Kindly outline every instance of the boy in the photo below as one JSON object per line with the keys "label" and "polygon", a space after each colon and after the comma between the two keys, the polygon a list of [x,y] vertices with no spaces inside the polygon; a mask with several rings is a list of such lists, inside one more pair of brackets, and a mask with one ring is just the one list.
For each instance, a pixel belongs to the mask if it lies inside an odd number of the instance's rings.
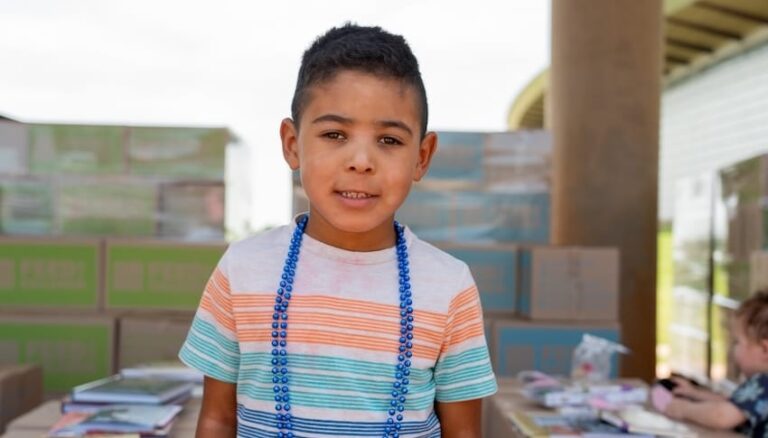
{"label": "boy", "polygon": [[424,177],[436,148],[436,134],[427,131],[427,98],[416,60],[403,38],[374,27],[347,25],[327,31],[304,53],[292,105],[292,118],[283,120],[280,131],[285,159],[292,170],[299,170],[311,209],[287,225],[231,245],[209,281],[180,358],[206,374],[197,437],[305,436],[480,437],[480,400],[497,390],[485,342],[478,291],[466,265],[421,240],[394,220],[395,211],[405,201],[412,183]]}
{"label": "boy", "polygon": [[[666,402],[655,402],[657,408],[672,418],[691,421],[709,427],[724,430],[733,429],[738,427],[738,431],[753,437],[768,437],[768,292],[763,291],[756,294],[743,302],[735,314],[734,331],[736,337],[733,351],[734,359],[742,373],[746,376],[747,380],[736,389],[730,398],[694,386],[685,379],[673,379],[677,385],[673,391],[674,395],[690,399],[676,398]],[[656,387],[653,392],[667,391]],[[665,398],[654,393],[656,400]]]}

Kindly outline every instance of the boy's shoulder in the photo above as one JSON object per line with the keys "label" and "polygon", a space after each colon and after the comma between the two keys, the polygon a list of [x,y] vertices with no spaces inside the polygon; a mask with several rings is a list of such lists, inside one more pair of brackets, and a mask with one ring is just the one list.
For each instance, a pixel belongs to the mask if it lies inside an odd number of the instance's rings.
{"label": "boy's shoulder", "polygon": [[280,251],[284,252],[289,243],[291,235],[291,227],[287,225],[281,226],[262,231],[250,236],[234,242],[230,244],[225,257],[230,260],[235,260],[243,258],[251,258],[256,254],[267,252]]}
{"label": "boy's shoulder", "polygon": [[451,277],[455,276],[462,277],[469,275],[469,266],[463,261],[430,243],[420,239],[414,234],[412,253],[412,257],[421,264],[432,271]]}

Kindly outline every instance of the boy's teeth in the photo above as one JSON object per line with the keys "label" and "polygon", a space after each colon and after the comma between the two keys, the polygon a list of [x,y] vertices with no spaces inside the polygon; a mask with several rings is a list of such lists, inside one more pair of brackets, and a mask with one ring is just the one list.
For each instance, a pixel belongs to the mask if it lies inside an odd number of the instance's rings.
{"label": "boy's teeth", "polygon": [[358,199],[367,198],[371,196],[365,193],[356,192],[352,192],[344,191],[346,192],[341,192],[342,196],[347,198]]}

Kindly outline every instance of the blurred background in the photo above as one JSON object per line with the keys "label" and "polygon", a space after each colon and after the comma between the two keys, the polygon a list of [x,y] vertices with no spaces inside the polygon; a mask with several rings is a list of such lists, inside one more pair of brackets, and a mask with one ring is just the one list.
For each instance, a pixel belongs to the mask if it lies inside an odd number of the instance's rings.
{"label": "blurred background", "polygon": [[175,359],[208,276],[229,242],[284,223],[309,206],[299,180],[283,163],[278,132],[279,121],[288,115],[301,54],[320,33],[347,20],[404,35],[419,60],[430,103],[430,129],[439,132],[439,150],[427,178],[416,186],[397,216],[423,238],[468,262],[479,285],[495,372],[502,378],[529,369],[568,375],[573,350],[586,332],[624,343],[632,352],[614,363],[613,374],[650,380],[676,372],[720,386],[738,381],[739,371],[729,358],[729,316],[743,299],[768,284],[768,197],[768,2],[760,0],[539,1],[304,1],[276,4],[236,1],[2,1],[0,7],[0,371],[0,425],[71,388],[131,367]]}

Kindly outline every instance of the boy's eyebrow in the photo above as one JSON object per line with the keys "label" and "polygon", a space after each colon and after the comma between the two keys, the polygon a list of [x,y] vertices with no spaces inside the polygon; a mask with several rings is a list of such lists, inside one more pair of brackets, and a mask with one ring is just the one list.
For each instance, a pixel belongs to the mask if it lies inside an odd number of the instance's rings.
{"label": "boy's eyebrow", "polygon": [[[324,114],[314,119],[311,123],[314,124],[325,122],[334,122],[348,125],[354,123],[354,120],[337,114]],[[376,122],[376,124],[385,127],[397,128],[407,132],[408,134],[412,136],[413,132],[408,125],[401,121],[397,120],[382,120]]]}

